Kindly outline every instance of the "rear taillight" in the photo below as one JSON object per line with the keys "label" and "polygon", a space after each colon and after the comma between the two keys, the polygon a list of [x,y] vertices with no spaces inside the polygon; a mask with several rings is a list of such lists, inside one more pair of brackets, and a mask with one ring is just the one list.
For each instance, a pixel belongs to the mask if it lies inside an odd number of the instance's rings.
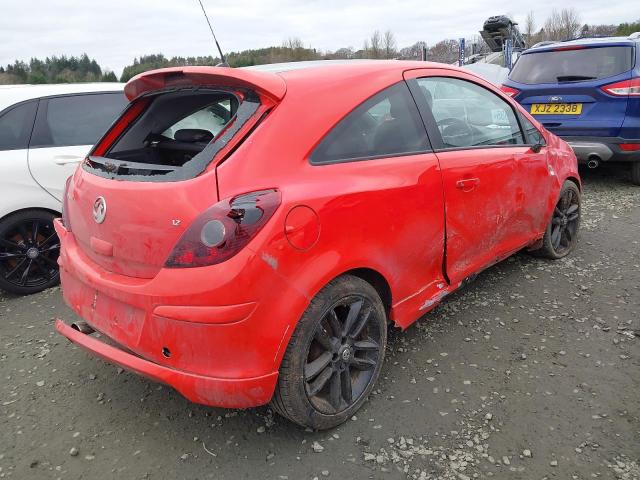
{"label": "rear taillight", "polygon": [[228,200],[222,200],[208,209],[197,218],[182,235],[166,262],[166,267],[198,267],[212,265],[223,262],[232,257],[248,244],[262,228],[280,205],[281,199],[279,191],[275,190],[262,190],[241,195]]}
{"label": "rear taillight", "polygon": [[63,194],[62,211],[62,221],[67,231],[71,231],[71,224],[69,218],[68,210],[69,198],[69,187],[72,180],[72,176],[67,178]]}
{"label": "rear taillight", "polygon": [[640,143],[621,143],[623,144],[619,144],[620,149],[627,152],[640,151]]}
{"label": "rear taillight", "polygon": [[606,93],[616,96],[640,96],[640,78],[634,78],[632,79],[618,82],[603,86],[601,89]]}
{"label": "rear taillight", "polygon": [[520,90],[504,85],[501,85],[500,90],[504,93],[510,97],[514,97],[520,93]]}

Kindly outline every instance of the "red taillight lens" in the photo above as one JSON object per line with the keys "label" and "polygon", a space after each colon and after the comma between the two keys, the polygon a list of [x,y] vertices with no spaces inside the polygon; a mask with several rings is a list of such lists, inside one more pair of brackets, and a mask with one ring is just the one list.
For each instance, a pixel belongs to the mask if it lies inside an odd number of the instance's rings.
{"label": "red taillight lens", "polygon": [[281,201],[280,191],[273,189],[248,193],[235,197],[230,200],[222,200],[208,209],[197,218],[183,234],[166,262],[166,267],[177,268],[206,266],[221,263],[232,257],[248,244],[251,239],[259,232],[276,210]]}
{"label": "red taillight lens", "polygon": [[130,103],[120,117],[114,123],[107,132],[98,142],[93,149],[91,153],[92,156],[103,156],[107,150],[115,141],[144,110],[150,101],[150,97],[144,97],[134,101],[133,103]]}
{"label": "red taillight lens", "polygon": [[601,89],[606,93],[616,96],[640,96],[640,78],[634,78],[634,79],[618,82],[604,86]]}
{"label": "red taillight lens", "polygon": [[520,91],[519,90],[505,85],[501,85],[500,89],[507,95],[511,97],[514,97],[520,93]]}
{"label": "red taillight lens", "polygon": [[67,231],[71,231],[71,225],[68,214],[69,194],[69,187],[73,177],[72,176],[67,178],[63,194],[62,213],[62,221]]}
{"label": "red taillight lens", "polygon": [[640,143],[621,143],[623,144],[619,144],[620,149],[624,151],[630,152],[635,151],[640,151]]}

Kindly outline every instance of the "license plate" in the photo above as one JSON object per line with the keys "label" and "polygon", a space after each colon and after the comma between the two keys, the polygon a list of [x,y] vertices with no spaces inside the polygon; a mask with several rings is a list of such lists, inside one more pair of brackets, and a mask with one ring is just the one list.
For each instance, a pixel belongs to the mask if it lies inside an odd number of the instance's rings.
{"label": "license plate", "polygon": [[580,115],[582,111],[582,103],[554,103],[552,104],[531,104],[530,114],[534,115]]}

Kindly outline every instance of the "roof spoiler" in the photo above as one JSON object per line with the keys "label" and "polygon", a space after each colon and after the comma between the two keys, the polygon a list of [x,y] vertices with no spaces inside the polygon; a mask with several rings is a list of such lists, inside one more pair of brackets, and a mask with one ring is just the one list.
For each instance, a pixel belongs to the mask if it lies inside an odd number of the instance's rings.
{"label": "roof spoiler", "polygon": [[191,67],[174,67],[148,71],[135,76],[125,85],[124,91],[127,98],[131,101],[143,94],[157,90],[168,88],[195,86],[216,86],[248,88],[277,102],[283,98],[286,92],[286,84],[280,76],[274,73],[243,69],[234,69],[222,67],[193,66]]}

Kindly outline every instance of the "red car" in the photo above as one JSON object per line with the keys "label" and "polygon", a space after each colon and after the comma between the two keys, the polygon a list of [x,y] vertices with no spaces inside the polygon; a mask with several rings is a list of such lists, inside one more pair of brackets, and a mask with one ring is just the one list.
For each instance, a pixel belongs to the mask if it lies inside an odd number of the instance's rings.
{"label": "red car", "polygon": [[384,358],[388,321],[404,329],[485,268],[526,247],[550,258],[561,258],[575,247],[580,218],[580,183],[575,155],[567,144],[545,130],[514,101],[477,76],[449,66],[419,62],[361,61],[287,64],[251,69],[208,67],[171,68],[140,74],[126,85],[129,106],[98,143],[67,184],[63,217],[55,226],[63,244],[59,261],[65,301],[86,321],[69,326],[58,319],[56,329],[73,342],[114,364],[172,386],[192,402],[237,409],[270,403],[280,414],[301,425],[322,429],[340,424],[360,407],[374,386]]}

